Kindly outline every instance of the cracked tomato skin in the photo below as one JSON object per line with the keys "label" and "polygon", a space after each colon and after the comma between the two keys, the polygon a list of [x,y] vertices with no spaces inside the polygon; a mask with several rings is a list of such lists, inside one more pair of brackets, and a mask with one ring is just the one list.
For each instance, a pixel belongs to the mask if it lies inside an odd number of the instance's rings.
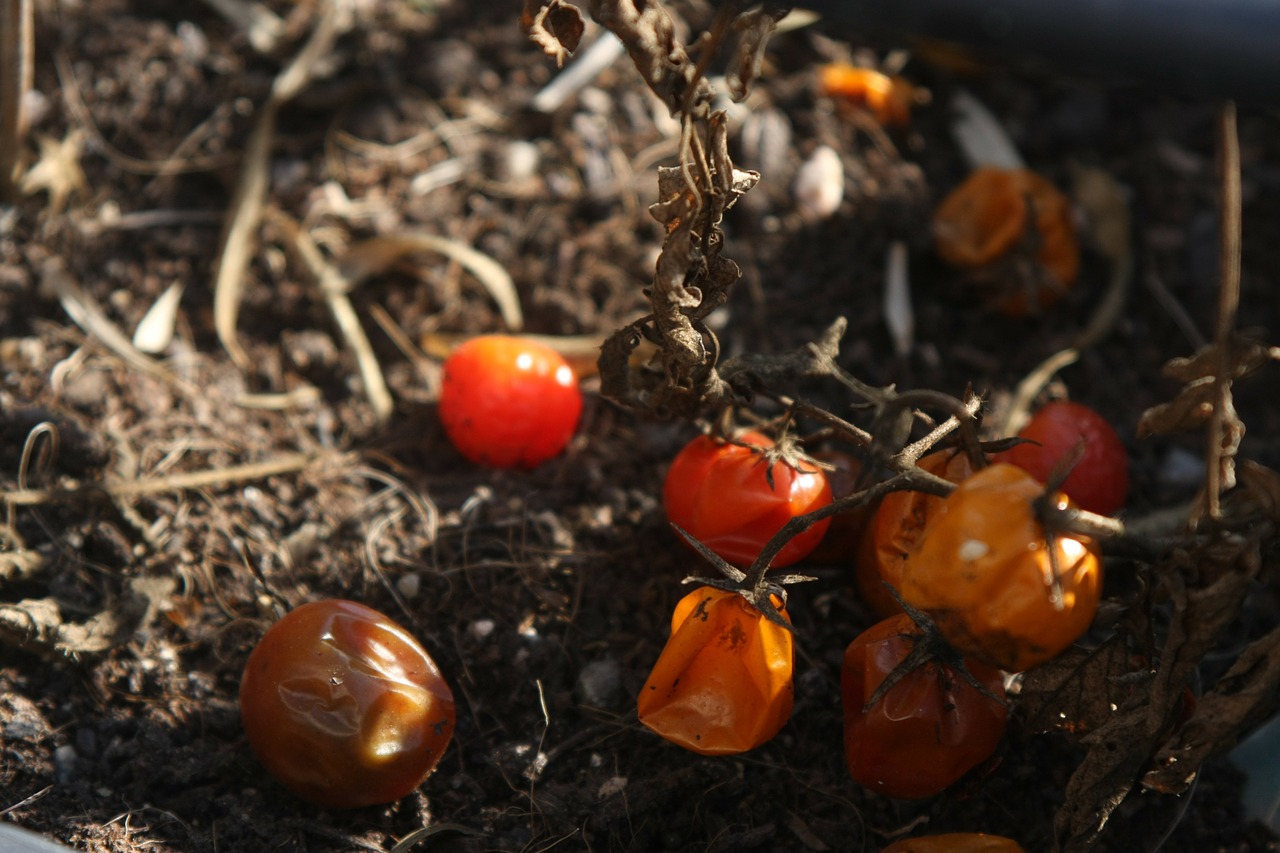
{"label": "cracked tomato skin", "polygon": [[584,404],[573,370],[558,352],[544,345],[515,336],[491,335],[471,339],[457,348],[445,362],[438,411],[447,435],[462,455],[473,462],[500,468],[532,468],[559,454],[573,437]]}
{"label": "cracked tomato skin", "polygon": [[1125,505],[1129,487],[1128,462],[1125,448],[1115,429],[1096,411],[1079,403],[1062,400],[1048,403],[1037,411],[1018,436],[1036,442],[1018,445],[1000,455],[999,459],[1023,469],[1044,483],[1056,465],[1083,439],[1084,443],[1083,455],[1063,484],[1062,489],[1080,508],[1103,515],[1113,515]]}
{"label": "cracked tomato skin", "polygon": [[[815,510],[832,502],[832,492],[824,472],[816,466],[797,469],[783,461],[772,463],[772,488],[765,473],[770,469],[762,455],[747,448],[705,436],[696,437],[675,457],[664,481],[663,499],[668,520],[690,534],[728,562],[741,567],[750,566],[768,541],[792,518]],[[772,567],[787,566],[807,556],[820,543],[831,521],[825,518],[790,540],[773,560]],[[773,447],[774,441],[755,431],[736,436],[740,442],[763,448]]]}
{"label": "cracked tomato skin", "polygon": [[[853,778],[868,789],[893,798],[919,799],[940,793],[993,754],[1005,732],[1007,706],[984,695],[946,665],[933,660],[910,672],[873,705],[865,707],[883,681],[910,652],[921,629],[904,613],[877,623],[857,637],[846,650],[842,667],[842,690],[846,763]],[[965,660],[967,670],[997,697],[1004,698],[1001,672],[977,662]]]}
{"label": "cracked tomato skin", "polygon": [[880,853],[1025,853],[1025,849],[1015,841],[1009,838],[981,833],[947,833],[899,840],[882,849]]}
{"label": "cracked tomato skin", "polygon": [[328,599],[303,605],[286,614],[267,631],[248,658],[240,689],[241,720],[255,755],[275,778],[299,796],[325,807],[350,808],[395,801],[416,789],[439,762],[453,734],[456,713],[452,694],[434,661],[408,632],[379,612],[356,602]]}
{"label": "cracked tomato skin", "polygon": [[[1035,516],[1034,502],[1044,491],[1044,486],[1028,473],[1008,463],[995,463],[965,479],[935,512],[924,531],[920,546],[911,556],[901,591],[905,602],[930,614],[945,638],[960,651],[1010,671],[1021,671],[1054,658],[1086,632],[1097,610],[1101,595],[1102,568],[1095,543],[1090,538],[1063,533],[1054,537],[1061,601],[1055,601],[1052,584],[1053,566],[1044,528]],[[1071,506],[1068,498],[1059,492],[1056,498],[1060,507]]]}
{"label": "cracked tomato skin", "polygon": [[[674,609],[671,634],[640,693],[637,704],[639,721],[663,738],[696,753],[707,755],[737,754],[754,748],[773,738],[790,717],[794,700],[794,646],[791,632],[771,622],[739,594],[711,587],[701,587],[680,600]],[[789,622],[783,607],[778,612]]]}
{"label": "cracked tomato skin", "polygon": [[[933,512],[942,505],[943,498],[910,489],[884,495],[865,531],[859,551],[855,559],[855,582],[860,598],[883,618],[902,612],[899,604],[885,587],[886,582],[901,594],[903,574],[908,570],[908,556],[918,547],[925,527]],[[942,450],[927,454],[916,463],[920,469],[957,484],[973,473],[972,463],[964,452],[953,450]]]}

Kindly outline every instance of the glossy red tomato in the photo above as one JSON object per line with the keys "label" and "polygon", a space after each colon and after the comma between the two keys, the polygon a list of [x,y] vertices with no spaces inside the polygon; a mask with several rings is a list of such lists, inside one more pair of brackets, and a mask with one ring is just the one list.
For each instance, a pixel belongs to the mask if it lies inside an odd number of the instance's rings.
{"label": "glossy red tomato", "polygon": [[[738,593],[703,586],[681,599],[672,616],[672,632],[638,698],[639,722],[666,739],[696,753],[707,755],[737,754],[759,746],[773,737],[789,719],[793,705],[794,644],[791,632],[767,619]],[[785,609],[778,611],[786,619]]]}
{"label": "glossy red tomato", "polygon": [[[667,518],[728,562],[743,567],[751,564],[772,536],[792,518],[828,505],[833,498],[826,476],[817,466],[796,468],[780,460],[769,466],[763,455],[748,448],[700,435],[683,448],[673,461],[664,484],[663,495]],[[823,537],[830,523],[826,518],[790,540],[773,561],[774,567],[792,564],[809,554]],[[739,441],[762,448],[773,447],[773,440],[757,432],[747,432],[737,437]],[[771,467],[772,485],[767,474]]]}
{"label": "glossy red tomato", "polygon": [[1037,411],[1018,436],[1037,443],[1019,445],[1000,455],[1000,460],[1018,466],[1043,483],[1057,464],[1083,439],[1084,445],[1083,455],[1062,486],[1062,490],[1082,509],[1109,516],[1124,507],[1129,487],[1128,462],[1125,448],[1114,428],[1097,412],[1079,403],[1064,400],[1050,402]]}
{"label": "glossy red tomato", "polygon": [[[1003,735],[1008,711],[1003,703],[983,695],[948,666],[934,660],[910,672],[869,708],[865,707],[885,679],[910,652],[921,631],[905,613],[880,621],[855,639],[846,650],[842,668],[842,688],[846,762],[853,778],[868,789],[895,798],[917,799],[940,793],[993,754]],[[1000,671],[966,659],[966,669],[995,696],[1003,699],[1004,693]]]}
{"label": "glossy red tomato", "polygon": [[417,788],[438,763],[453,734],[456,713],[452,694],[432,659],[408,632],[379,612],[356,602],[332,599],[305,604],[288,613],[267,631],[249,657],[239,690],[242,721],[252,749],[273,776],[299,796],[325,806],[349,808],[397,800]]}
{"label": "glossy red tomato", "polygon": [[582,409],[582,396],[572,369],[559,354],[547,346],[512,336],[494,335],[475,338],[459,346],[445,362],[438,414],[453,445],[471,461],[500,468],[533,467],[559,454],[573,437]]}
{"label": "glossy red tomato", "polygon": [[980,833],[949,833],[905,839],[893,843],[882,849],[880,853],[1025,853],[1024,848],[1012,839]]}

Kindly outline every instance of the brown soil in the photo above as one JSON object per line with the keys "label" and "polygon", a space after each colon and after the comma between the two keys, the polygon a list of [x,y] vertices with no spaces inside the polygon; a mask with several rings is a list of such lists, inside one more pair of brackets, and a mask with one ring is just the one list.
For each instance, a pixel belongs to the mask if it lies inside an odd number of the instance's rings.
{"label": "brown soil", "polygon": [[[795,714],[776,740],[741,757],[703,759],[659,740],[637,723],[633,700],[664,642],[683,576],[707,572],[666,528],[659,497],[665,464],[697,428],[636,415],[599,397],[592,377],[580,432],[564,455],[530,472],[484,470],[450,448],[434,415],[440,360],[419,350],[442,335],[501,329],[495,303],[466,271],[436,253],[414,254],[350,293],[396,403],[380,426],[355,362],[279,216],[268,215],[250,262],[238,327],[248,367],[234,364],[215,333],[213,279],[223,219],[272,80],[311,34],[316,4],[268,3],[286,22],[277,47],[265,55],[207,5],[95,0],[38,5],[34,88],[42,96],[28,152],[83,132],[83,182],[0,206],[0,492],[48,488],[0,517],[0,611],[33,619],[26,635],[7,622],[0,647],[0,815],[86,851],[384,851],[426,826],[425,850],[874,850],[906,830],[1006,833],[1034,851],[1053,849],[1055,813],[1087,743],[1013,724],[997,764],[942,796],[911,804],[880,799],[852,783],[842,762],[839,666],[844,646],[869,623],[846,565],[805,565],[819,580],[792,592],[790,609],[799,637]],[[849,319],[840,366],[870,384],[984,394],[997,414],[1025,373],[1078,335],[1107,286],[1109,265],[1087,243],[1080,283],[1048,314],[1015,321],[987,309],[930,250],[927,210],[965,174],[944,106],[959,85],[973,89],[1009,129],[1027,162],[1065,188],[1077,164],[1103,169],[1125,189],[1133,216],[1136,267],[1130,296],[1111,334],[1056,378],[1053,389],[1097,408],[1116,425],[1130,452],[1133,487],[1124,517],[1134,522],[1189,503],[1201,484],[1203,436],[1137,438],[1140,413],[1179,392],[1161,365],[1203,343],[1168,307],[1176,303],[1209,340],[1218,290],[1214,106],[1137,89],[994,70],[968,79],[916,59],[907,72],[934,96],[887,150],[815,92],[817,65],[847,53],[853,34],[806,29],[776,37],[745,114],[788,122],[793,137],[758,163],[734,130],[733,156],[765,179],[726,220],[726,251],[745,271],[716,327],[725,354],[786,352],[812,340],[839,314]],[[501,4],[369,1],[332,51],[325,74],[279,112],[266,198],[334,257],[363,238],[408,229],[448,237],[486,253],[511,273],[530,333],[600,339],[641,314],[663,232],[646,210],[656,198],[655,165],[674,162],[673,125],[624,58],[550,116],[528,106],[557,69],[517,28],[518,9]],[[446,673],[458,699],[457,734],[441,765],[418,792],[393,805],[344,812],[318,809],[289,795],[255,764],[239,725],[236,695],[246,655],[279,608],[329,596],[361,600],[411,627]],[[1275,837],[1242,819],[1239,772],[1214,757],[1190,797],[1135,794],[1113,817],[1098,850],[1149,850],[1182,815],[1164,850],[1275,850]],[[1273,114],[1241,110],[1244,195],[1241,325],[1275,337],[1280,126]],[[175,338],[157,372],[130,363],[74,323],[63,305],[92,303],[127,334],[172,283],[184,285]],[[813,225],[796,216],[790,189],[796,167],[823,142],[840,151],[850,183],[838,213]],[[1277,626],[1276,543],[1270,539],[1250,602],[1199,672],[1206,690],[1245,644]],[[1274,369],[1237,389],[1236,406],[1247,428],[1240,456],[1280,469],[1280,419]],[[892,239],[909,244],[916,346],[898,358],[882,318],[882,263]],[[1109,565],[1111,601],[1131,600],[1147,577],[1139,559],[1120,555]],[[801,384],[806,399],[856,419],[835,382]],[[209,479],[122,492],[84,487],[199,475]],[[537,167],[521,172],[522,143],[536,146]]]}

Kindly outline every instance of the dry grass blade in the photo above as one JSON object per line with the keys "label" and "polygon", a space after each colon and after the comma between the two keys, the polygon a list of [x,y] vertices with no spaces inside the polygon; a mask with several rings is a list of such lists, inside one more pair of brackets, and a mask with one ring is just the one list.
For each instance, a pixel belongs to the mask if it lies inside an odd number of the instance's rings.
{"label": "dry grass blade", "polygon": [[268,183],[268,163],[279,109],[305,87],[320,62],[328,56],[336,39],[350,20],[347,0],[329,0],[309,40],[290,64],[274,79],[271,95],[263,106],[257,123],[246,145],[245,159],[238,185],[227,215],[214,287],[214,322],[219,339],[234,362],[243,370],[248,370],[253,364],[239,341],[236,330],[245,276],[252,250],[252,239],[261,220]]}
{"label": "dry grass blade", "polygon": [[16,195],[16,172],[21,156],[21,141],[23,134],[21,111],[23,96],[31,87],[33,68],[33,15],[34,3],[30,0],[6,0],[0,18],[0,200],[13,200]]}
{"label": "dry grass blade", "polygon": [[284,213],[273,210],[272,219],[283,228],[292,242],[296,253],[316,281],[336,324],[357,362],[367,395],[378,422],[385,423],[393,412],[394,404],[379,363],[352,303],[347,296],[351,284],[340,271],[327,261],[309,235]]}
{"label": "dry grass blade", "polygon": [[403,232],[373,238],[354,245],[347,251],[339,263],[341,274],[354,286],[374,275],[381,274],[409,255],[426,251],[439,253],[457,262],[478,279],[496,303],[506,325],[513,332],[523,328],[523,318],[514,282],[505,268],[490,257],[466,245],[450,239],[420,232]]}

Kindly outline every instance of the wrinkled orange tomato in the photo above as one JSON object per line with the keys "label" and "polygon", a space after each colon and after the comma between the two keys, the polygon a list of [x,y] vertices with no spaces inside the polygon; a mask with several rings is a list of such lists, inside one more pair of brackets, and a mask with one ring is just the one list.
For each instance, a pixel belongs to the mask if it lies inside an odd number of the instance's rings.
{"label": "wrinkled orange tomato", "polygon": [[704,586],[681,599],[673,613],[671,634],[638,698],[639,722],[664,738],[696,753],[707,755],[735,754],[750,750],[772,739],[787,721],[793,708],[794,647],[791,633],[767,619],[739,594]]}
{"label": "wrinkled orange tomato", "polygon": [[1033,258],[1048,281],[1036,281],[1034,274],[1000,291],[996,305],[1009,316],[1022,316],[1049,307],[1075,282],[1079,269],[1079,249],[1068,200],[1050,181],[1027,169],[1010,170],[991,167],[977,169],[939,204],[933,216],[932,229],[937,251],[944,260],[955,266],[969,269],[986,268],[1008,257],[1018,249]]}
{"label": "wrinkled orange tomato", "polygon": [[[908,557],[920,543],[923,531],[934,510],[942,504],[942,498],[916,491],[902,491],[886,494],[866,529],[855,564],[855,581],[860,598],[883,618],[902,611],[897,602],[884,586],[886,582],[901,593],[902,576],[908,569]],[[941,450],[922,457],[917,464],[919,468],[954,483],[959,483],[974,471],[966,453],[954,450]]]}
{"label": "wrinkled orange tomato", "polygon": [[940,793],[993,754],[1004,733],[1007,714],[1001,673],[993,668],[966,659],[965,668],[997,698],[987,697],[948,665],[933,660],[909,672],[877,701],[867,705],[886,678],[908,655],[921,631],[907,614],[899,614],[876,624],[857,637],[846,650],[842,667],[842,690],[846,763],[854,779],[869,789],[894,798],[917,799]]}
{"label": "wrinkled orange tomato", "polygon": [[276,779],[301,797],[324,806],[351,808],[397,800],[417,788],[438,763],[452,737],[455,721],[455,701],[436,664],[412,635],[378,611],[351,601],[332,599],[302,605],[284,616],[267,631],[249,656],[240,687],[241,720],[254,753]]}
{"label": "wrinkled orange tomato", "polygon": [[[675,457],[664,481],[663,500],[668,519],[728,562],[743,567],[751,565],[768,541],[791,519],[831,503],[831,488],[822,469],[802,463],[796,468],[782,460],[769,464],[760,452],[703,435],[692,440]],[[774,567],[790,565],[808,555],[824,535],[831,521],[825,518],[791,539],[771,562]],[[761,433],[750,431],[737,436],[737,441],[761,448],[773,448],[774,441]]]}
{"label": "wrinkled orange tomato", "polygon": [[[996,463],[966,478],[932,515],[900,589],[904,600],[932,616],[943,636],[959,650],[1010,671],[1022,671],[1057,656],[1088,630],[1101,596],[1102,568],[1093,540],[1062,533],[1053,537],[1053,560],[1044,529],[1035,516],[1033,503],[1045,488],[1027,472],[1006,463]],[[1060,506],[1070,506],[1066,495],[1055,496]]]}
{"label": "wrinkled orange tomato", "polygon": [[1024,848],[1015,841],[1009,838],[979,833],[949,833],[899,840],[882,849],[880,853],[1025,853]]}
{"label": "wrinkled orange tomato", "polygon": [[819,70],[819,91],[823,95],[866,106],[879,123],[886,126],[905,127],[910,124],[910,112],[918,98],[916,88],[902,77],[887,75],[875,69],[838,62],[825,65]]}

